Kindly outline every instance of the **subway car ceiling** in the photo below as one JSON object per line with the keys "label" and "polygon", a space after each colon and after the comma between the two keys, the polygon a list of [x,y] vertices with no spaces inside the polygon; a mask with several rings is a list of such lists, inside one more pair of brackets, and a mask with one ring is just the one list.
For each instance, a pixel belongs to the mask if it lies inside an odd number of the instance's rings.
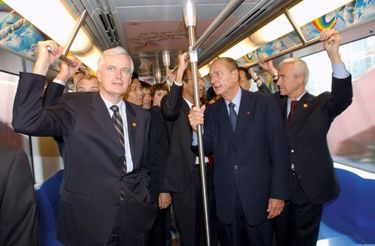
{"label": "subway car ceiling", "polygon": [[[78,0],[61,0],[38,1],[4,0],[0,5],[0,10],[8,10],[10,14],[20,14],[20,19],[12,22],[14,29],[25,24],[26,20],[43,32],[39,39],[53,39],[63,46],[67,43],[74,29],[75,24],[84,11],[87,10],[87,17],[70,50],[90,68],[95,72],[97,59],[102,50],[119,45],[127,49],[134,61],[138,73],[150,83],[154,82],[153,75],[159,71],[164,75],[165,53],[171,58],[170,68],[174,67],[176,54],[183,50],[188,50],[189,44],[187,29],[184,23],[183,8],[189,0],[108,0],[104,1]],[[238,65],[247,67],[256,64],[260,53],[264,53],[270,57],[276,57],[289,52],[315,43],[320,31],[325,28],[335,28],[342,31],[374,20],[374,14],[365,19],[346,21],[356,8],[364,8],[365,3],[375,5],[374,1],[353,0],[334,0],[326,1],[306,0],[302,1],[284,0],[251,0],[239,1],[217,0],[198,0],[193,3],[196,9],[196,40],[209,28],[210,24],[220,16],[230,4],[239,5],[207,39],[197,50],[198,56],[198,65],[203,76],[207,73],[207,64],[218,56],[230,56],[237,60]],[[15,50],[19,55],[32,59],[32,52],[22,53]],[[39,38],[34,38],[35,44]],[[11,50],[13,47],[4,47]]]}

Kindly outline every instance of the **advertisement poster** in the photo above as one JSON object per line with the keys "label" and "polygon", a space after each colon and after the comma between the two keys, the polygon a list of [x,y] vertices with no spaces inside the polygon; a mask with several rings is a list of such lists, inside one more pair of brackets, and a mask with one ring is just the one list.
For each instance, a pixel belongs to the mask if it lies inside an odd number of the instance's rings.
{"label": "advertisement poster", "polygon": [[23,17],[13,10],[6,4],[0,0],[0,47],[4,48],[21,56],[25,57],[29,59],[33,59],[34,55],[34,50],[38,41],[45,40],[45,35],[43,34]]}
{"label": "advertisement poster", "polygon": [[[302,33],[307,41],[319,36],[322,30],[329,28],[333,28],[338,31],[342,31],[354,25],[362,24],[375,19],[375,0],[355,0],[329,13],[328,13],[301,27]],[[265,44],[256,50],[242,57],[237,60],[238,65],[246,67],[253,63],[257,62],[259,58],[259,54],[266,54],[267,57],[280,53],[301,43],[301,42],[296,33],[293,31],[283,37],[278,38],[278,39]]]}

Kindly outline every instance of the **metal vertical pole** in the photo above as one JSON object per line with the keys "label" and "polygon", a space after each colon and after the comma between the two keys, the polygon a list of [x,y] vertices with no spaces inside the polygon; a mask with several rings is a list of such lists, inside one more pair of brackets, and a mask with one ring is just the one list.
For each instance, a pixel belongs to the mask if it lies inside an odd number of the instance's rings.
{"label": "metal vertical pole", "polygon": [[162,79],[161,72],[159,63],[159,59],[157,55],[155,53],[155,56],[153,64],[153,71],[154,79],[156,83],[154,84],[161,83],[161,77]]}
{"label": "metal vertical pole", "polygon": [[[168,74],[170,63],[170,55],[168,50],[163,50],[162,53],[162,59],[165,70],[166,82],[168,78]],[[167,82],[168,86],[168,90],[169,89],[169,85]]]}
{"label": "metal vertical pole", "polygon": [[[196,107],[200,107],[200,102],[198,80],[198,73],[197,64],[198,60],[197,51],[193,51],[192,47],[194,46],[196,41],[195,36],[196,14],[196,9],[194,4],[191,0],[187,0],[183,10],[184,14],[185,24],[188,28],[189,44],[189,52],[191,65],[191,69],[193,78],[194,103]],[[204,158],[203,139],[203,125],[198,125],[197,130],[198,139],[199,155],[200,170],[201,184],[204,215],[205,228],[206,240],[206,245],[209,246],[211,245],[210,235],[209,220],[209,215],[207,194],[206,181],[206,170]]]}

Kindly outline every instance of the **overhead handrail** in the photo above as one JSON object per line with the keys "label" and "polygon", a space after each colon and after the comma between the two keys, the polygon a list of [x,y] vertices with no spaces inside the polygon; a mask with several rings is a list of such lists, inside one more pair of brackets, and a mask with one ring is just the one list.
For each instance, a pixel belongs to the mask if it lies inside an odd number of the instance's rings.
{"label": "overhead handrail", "polygon": [[[62,54],[59,59],[64,62],[73,67],[77,64],[66,56],[68,55],[68,54],[72,44],[73,44],[74,40],[77,35],[87,16],[87,10],[85,9],[80,16],[77,22],[76,23],[74,28],[62,50]],[[78,70],[82,73],[84,73],[84,75],[87,71],[85,67],[81,66]]]}
{"label": "overhead handrail", "polygon": [[214,31],[216,31],[219,26],[240,6],[244,1],[245,0],[232,0],[213,21],[200,37],[194,44],[191,49],[196,52],[198,48],[211,36]]}

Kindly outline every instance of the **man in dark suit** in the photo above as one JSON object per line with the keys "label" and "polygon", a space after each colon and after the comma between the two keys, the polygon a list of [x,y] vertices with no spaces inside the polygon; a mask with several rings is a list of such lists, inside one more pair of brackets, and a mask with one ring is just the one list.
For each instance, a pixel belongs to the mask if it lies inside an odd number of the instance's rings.
{"label": "man in dark suit", "polygon": [[216,94],[223,97],[208,107],[205,113],[205,106],[199,108],[193,107],[189,117],[192,128],[196,129],[197,124],[204,124],[204,147],[206,154],[212,154],[215,166],[214,173],[214,183],[218,218],[225,226],[226,241],[222,245],[272,245],[271,225],[269,219],[279,215],[283,209],[285,200],[288,194],[287,189],[288,174],[286,138],[280,113],[277,108],[276,101],[270,96],[249,92],[240,88],[238,71],[236,62],[230,58],[218,58],[210,66],[211,82]]}
{"label": "man in dark suit", "polygon": [[134,67],[131,58],[124,49],[118,47],[104,51],[98,63],[97,75],[99,80],[100,91],[91,93],[71,93],[63,95],[57,105],[52,107],[43,107],[42,95],[46,74],[50,65],[58,59],[61,54],[61,48],[53,41],[38,42],[37,59],[33,68],[33,73],[21,73],[13,111],[13,126],[16,131],[31,135],[44,136],[63,136],[65,145],[64,154],[65,170],[59,210],[58,229],[58,239],[66,245],[146,245],[149,230],[155,217],[157,209],[155,205],[150,203],[150,196],[148,188],[149,178],[144,167],[148,164],[146,155],[149,127],[149,113],[141,108],[122,100],[122,96],[130,83]]}
{"label": "man in dark suit", "polygon": [[37,246],[37,217],[36,204],[32,177],[28,159],[24,151],[2,144],[0,147],[0,245]]}
{"label": "man in dark suit", "polygon": [[162,99],[168,92],[166,85],[160,83],[152,86],[150,90],[153,105],[150,109],[150,114],[151,120],[150,127],[149,150],[148,154],[150,162],[150,186],[151,194],[158,200],[158,204],[160,209],[156,220],[151,231],[151,235],[149,245],[152,246],[165,246],[171,244],[171,239],[169,230],[170,224],[170,210],[169,206],[171,202],[171,198],[170,193],[163,191],[161,184],[163,180],[170,146],[169,135],[169,126],[163,118],[161,112],[160,104]]}
{"label": "man in dark suit", "polygon": [[[165,169],[165,177],[161,188],[165,191],[169,191],[172,195],[172,202],[175,213],[176,222],[179,232],[181,243],[184,246],[202,245],[204,232],[203,223],[200,180],[199,163],[195,154],[191,149],[191,136],[192,132],[188,120],[188,116],[193,100],[192,73],[188,70],[187,53],[179,55],[179,65],[174,82],[171,87],[168,95],[164,97],[161,103],[161,111],[164,118],[171,124],[170,135],[170,147],[168,159]],[[200,79],[199,86],[199,91],[203,94],[203,83]]]}
{"label": "man in dark suit", "polygon": [[[304,61],[298,58],[287,58],[279,64],[279,79],[277,83],[280,90],[280,107],[287,131],[289,148],[290,188],[291,200],[287,202],[283,214],[275,220],[276,227],[277,245],[299,245],[303,246],[316,245],[322,212],[323,204],[335,198],[340,193],[326,138],[328,131],[333,120],[351,104],[352,98],[352,92],[351,77],[341,59],[339,51],[340,35],[334,30],[327,29],[321,35],[321,39],[326,50],[333,67],[332,88],[332,93],[325,92],[315,97],[307,92],[305,87],[308,80],[309,73],[307,65]],[[268,63],[261,63],[262,67],[272,73],[278,72],[269,61]]]}

